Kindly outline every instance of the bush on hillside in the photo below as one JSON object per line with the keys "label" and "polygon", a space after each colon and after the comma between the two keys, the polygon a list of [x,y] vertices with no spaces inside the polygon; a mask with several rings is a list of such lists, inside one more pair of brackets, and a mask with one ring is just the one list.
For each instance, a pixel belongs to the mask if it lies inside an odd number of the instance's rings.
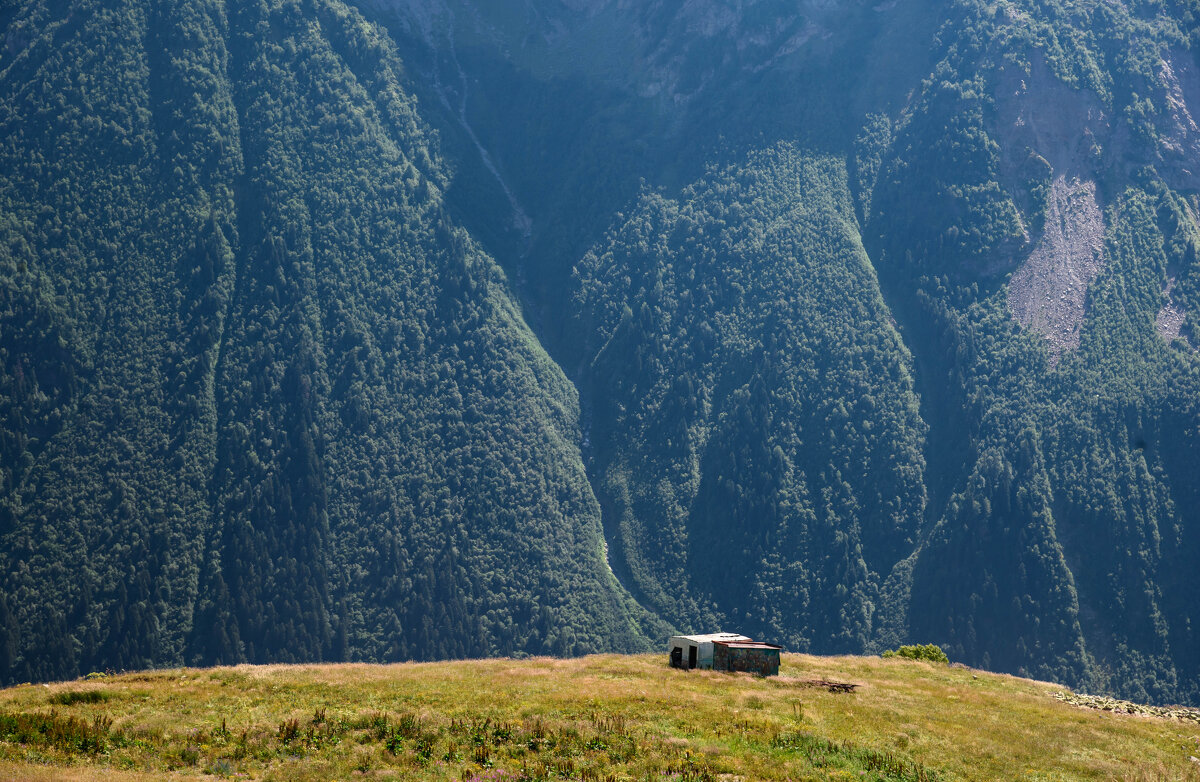
{"label": "bush on hillside", "polygon": [[937,644],[928,644],[924,645],[904,645],[895,650],[884,651],[882,658],[890,658],[897,657],[915,660],[924,660],[937,663],[949,663],[949,659],[943,650]]}

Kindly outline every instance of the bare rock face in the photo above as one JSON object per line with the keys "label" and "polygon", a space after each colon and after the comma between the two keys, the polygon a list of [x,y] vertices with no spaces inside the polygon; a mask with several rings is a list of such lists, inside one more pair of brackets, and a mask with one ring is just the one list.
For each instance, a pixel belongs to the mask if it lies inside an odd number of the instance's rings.
{"label": "bare rock face", "polygon": [[[785,66],[794,55],[801,54],[815,41],[829,36],[821,21],[834,4],[824,0],[807,0],[794,4],[775,5],[761,0],[683,0],[665,19],[665,26],[643,26],[633,22],[629,28],[640,42],[648,68],[638,92],[647,97],[660,96],[678,104],[686,103],[704,88],[716,73],[734,71],[759,72],[768,68]],[[702,68],[699,80],[695,79],[697,47],[714,53]],[[651,5],[661,9],[663,4]]]}
{"label": "bare rock face", "polygon": [[1078,347],[1085,313],[1088,287],[1104,267],[1104,221],[1093,172],[1103,146],[1123,143],[1124,127],[1115,128],[1101,100],[1094,93],[1069,86],[1056,77],[1040,56],[1033,56],[1028,73],[1013,70],[1001,75],[996,103],[1004,166],[1011,180],[1018,180],[1022,162],[1036,154],[1050,165],[1052,179],[1045,203],[1044,228],[1033,249],[1010,279],[1007,302],[1012,315],[1023,326],[1045,336],[1055,363],[1064,351]]}
{"label": "bare rock face", "polygon": [[1173,52],[1164,56],[1159,74],[1166,89],[1166,106],[1169,119],[1159,141],[1159,156],[1170,165],[1164,167],[1168,176],[1178,181],[1172,183],[1182,189],[1192,189],[1200,187],[1200,71],[1187,53]]}
{"label": "bare rock face", "polygon": [[1065,349],[1078,348],[1088,286],[1104,267],[1103,241],[1105,226],[1097,200],[1095,181],[1072,178],[1059,174],[1054,177],[1048,202],[1044,232],[1030,256],[1012,277],[1008,292],[1008,305],[1018,323],[1047,337],[1055,361]]}
{"label": "bare rock face", "polygon": [[435,42],[435,30],[446,25],[453,16],[445,0],[365,0],[364,5],[375,10],[385,10],[394,12],[398,21],[409,33],[431,45]]}
{"label": "bare rock face", "polygon": [[708,38],[727,33],[735,29],[739,23],[741,14],[740,3],[731,5],[710,0],[687,0],[679,11],[678,20],[686,33]]}
{"label": "bare rock face", "polygon": [[1056,175],[1090,177],[1101,148],[1114,144],[1124,147],[1125,128],[1115,127],[1101,99],[1090,90],[1074,88],[1059,79],[1038,53],[1031,55],[1028,74],[1015,67],[1001,73],[996,95],[999,141],[1004,152],[1006,168],[1017,168],[1031,150],[1048,161]]}

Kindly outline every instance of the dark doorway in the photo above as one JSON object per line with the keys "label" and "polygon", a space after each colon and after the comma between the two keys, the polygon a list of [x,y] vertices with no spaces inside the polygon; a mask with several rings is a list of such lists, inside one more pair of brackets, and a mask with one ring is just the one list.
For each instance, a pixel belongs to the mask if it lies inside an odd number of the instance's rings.
{"label": "dark doorway", "polygon": [[697,646],[689,646],[688,659],[688,668],[693,670],[696,666],[697,660]]}
{"label": "dark doorway", "polygon": [[682,668],[682,648],[676,647],[670,651],[670,665],[674,668]]}

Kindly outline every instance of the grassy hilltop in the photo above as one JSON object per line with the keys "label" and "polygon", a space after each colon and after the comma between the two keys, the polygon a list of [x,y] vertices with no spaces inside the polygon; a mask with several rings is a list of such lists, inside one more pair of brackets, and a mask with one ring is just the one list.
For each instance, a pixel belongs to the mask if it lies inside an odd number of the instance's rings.
{"label": "grassy hilltop", "polygon": [[[0,692],[0,779],[256,779],[585,780],[804,780],[835,779],[900,780],[1017,779],[1200,780],[1200,723],[1112,713],[1069,705],[1053,697],[1062,689],[1052,684],[921,662],[872,658],[786,655],[778,678],[671,670],[661,656],[596,656],[577,659],[492,660],[430,664],[236,667],[138,673],[51,685],[24,685]],[[853,693],[830,692],[820,681],[858,684]]]}

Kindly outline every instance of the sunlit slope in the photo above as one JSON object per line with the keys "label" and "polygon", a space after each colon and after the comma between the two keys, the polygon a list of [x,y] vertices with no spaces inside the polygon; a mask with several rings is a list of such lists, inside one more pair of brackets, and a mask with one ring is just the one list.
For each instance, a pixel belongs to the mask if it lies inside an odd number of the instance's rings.
{"label": "sunlit slope", "polygon": [[[25,685],[0,693],[0,774],[26,778],[196,778],[244,775],[258,779],[330,779],[357,776],[432,780],[515,779],[774,779],[964,780],[1197,779],[1200,767],[1188,757],[1200,753],[1200,724],[1113,714],[1073,707],[1055,699],[1056,685],[928,663],[855,657],[825,658],[787,654],[777,678],[672,670],[658,655],[365,666],[243,667],[146,673],[47,686]],[[63,735],[88,735],[82,742],[28,734],[23,744],[13,740],[18,730],[52,714]],[[857,683],[855,692],[842,695],[813,684],[817,680]]]}

